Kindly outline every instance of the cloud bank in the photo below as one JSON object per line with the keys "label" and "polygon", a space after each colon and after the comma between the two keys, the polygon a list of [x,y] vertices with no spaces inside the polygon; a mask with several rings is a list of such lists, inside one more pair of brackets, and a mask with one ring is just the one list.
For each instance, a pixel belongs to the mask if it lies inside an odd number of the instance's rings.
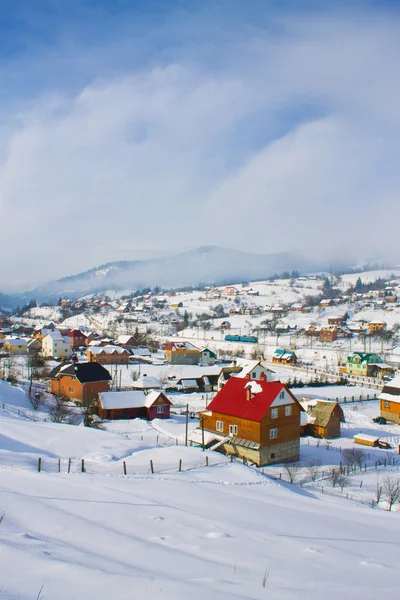
{"label": "cloud bank", "polygon": [[[70,42],[64,31],[59,44],[49,41],[51,53],[39,49],[0,64],[0,83],[8,83],[9,96],[0,107],[0,207],[2,219],[0,280],[2,289],[18,290],[110,261],[166,254],[210,243],[264,254],[301,248],[311,254],[372,256],[397,251],[397,224],[400,214],[400,172],[398,168],[400,116],[398,58],[400,54],[400,18],[397,12],[370,7],[362,11],[291,13],[260,4],[248,23],[234,13],[228,17],[222,2],[220,11],[162,13],[157,21],[153,15],[138,36],[137,16],[116,14],[102,43]],[[27,76],[27,87],[13,87],[11,73]]]}

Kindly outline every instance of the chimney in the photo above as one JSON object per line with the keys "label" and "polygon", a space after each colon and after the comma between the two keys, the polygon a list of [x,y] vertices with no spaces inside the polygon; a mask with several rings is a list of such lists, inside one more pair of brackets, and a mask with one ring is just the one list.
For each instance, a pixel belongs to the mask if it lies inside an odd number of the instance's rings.
{"label": "chimney", "polygon": [[237,360],[235,357],[232,362],[232,366],[235,367],[237,366]]}
{"label": "chimney", "polygon": [[246,388],[246,400],[249,401],[251,400],[251,392],[250,388]]}

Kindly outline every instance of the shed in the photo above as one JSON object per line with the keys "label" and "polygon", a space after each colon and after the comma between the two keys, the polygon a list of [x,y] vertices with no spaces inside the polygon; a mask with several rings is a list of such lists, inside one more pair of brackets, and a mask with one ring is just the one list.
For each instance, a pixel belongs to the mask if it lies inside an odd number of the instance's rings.
{"label": "shed", "polygon": [[354,443],[362,444],[363,445],[375,447],[378,446],[379,442],[379,437],[373,436],[367,434],[363,434],[359,433],[359,434],[354,435],[353,439]]}
{"label": "shed", "polygon": [[171,402],[163,392],[159,391],[153,391],[148,393],[138,390],[129,391],[107,392],[99,394],[97,410],[99,416],[103,419],[111,419],[109,420],[142,418],[150,420],[156,418],[169,418]]}

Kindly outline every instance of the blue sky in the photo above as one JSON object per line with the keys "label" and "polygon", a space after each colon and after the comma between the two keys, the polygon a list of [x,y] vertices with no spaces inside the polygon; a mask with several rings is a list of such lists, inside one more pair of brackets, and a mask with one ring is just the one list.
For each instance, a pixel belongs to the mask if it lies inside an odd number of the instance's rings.
{"label": "blue sky", "polygon": [[[0,239],[1,250],[10,256],[0,267],[0,289],[21,290],[51,278],[65,276],[111,260],[131,259],[170,253],[205,244],[214,244],[258,252],[277,252],[294,248],[331,255],[359,252],[360,258],[396,250],[399,180],[397,163],[400,120],[398,58],[400,50],[400,3],[395,1],[209,0],[16,1],[2,1],[0,19],[0,208],[3,222],[11,223]],[[21,241],[14,247],[15,232]]]}

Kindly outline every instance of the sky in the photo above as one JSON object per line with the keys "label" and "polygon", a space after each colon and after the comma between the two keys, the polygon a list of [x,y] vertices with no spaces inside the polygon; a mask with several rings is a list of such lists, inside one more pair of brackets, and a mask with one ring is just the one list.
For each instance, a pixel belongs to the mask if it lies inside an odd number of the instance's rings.
{"label": "sky", "polygon": [[37,0],[2,0],[0,18],[0,209],[2,228],[0,238],[0,291],[19,291],[111,261],[163,256],[210,244],[260,253],[291,251],[330,256],[357,255],[360,259],[394,255],[398,251],[400,123],[400,2],[393,0],[316,1],[308,0]]}

